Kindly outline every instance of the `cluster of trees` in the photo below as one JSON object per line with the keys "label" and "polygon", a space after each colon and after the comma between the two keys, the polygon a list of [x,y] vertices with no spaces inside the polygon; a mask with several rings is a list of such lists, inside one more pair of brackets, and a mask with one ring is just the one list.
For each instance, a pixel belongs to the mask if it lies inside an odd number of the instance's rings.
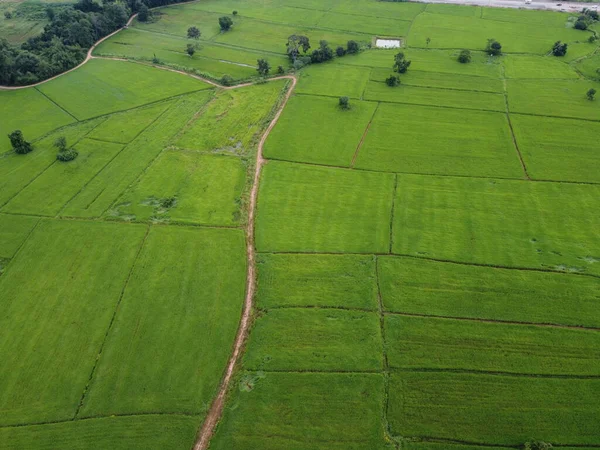
{"label": "cluster of trees", "polygon": [[552,48],[552,54],[555,56],[561,57],[566,55],[567,51],[567,43],[563,43],[560,41],[556,41]]}
{"label": "cluster of trees", "polygon": [[492,38],[491,38],[487,40],[487,44],[485,50],[486,53],[491,56],[497,56],[501,55],[502,46],[499,42]]}
{"label": "cluster of trees", "polygon": [[78,156],[78,152],[72,148],[68,148],[66,139],[64,136],[60,136],[55,140],[54,145],[58,151],[57,155],[57,159],[64,162],[72,161]]}
{"label": "cluster of trees", "polygon": [[470,50],[466,49],[465,49],[460,52],[460,53],[457,59],[459,63],[465,64],[470,63],[472,58]]}
{"label": "cluster of trees", "polygon": [[[313,50],[311,54],[307,54],[311,47],[308,36],[294,34],[288,37],[286,45],[288,58],[297,70],[305,65],[313,63],[320,63],[328,61],[334,58],[334,52],[327,41],[323,40],[319,41],[319,48]],[[360,50],[360,46],[358,42],[351,40],[347,42],[346,48],[338,46],[335,51],[336,56],[341,57],[347,54],[357,54]]]}
{"label": "cluster of trees", "polygon": [[29,142],[25,140],[21,130],[16,130],[11,133],[8,136],[10,140],[13,150],[18,154],[27,154],[33,150],[33,146]]}
{"label": "cluster of trees", "polygon": [[[394,72],[401,73],[406,73],[411,64],[411,61],[406,59],[404,52],[398,52],[394,57],[394,63],[393,68]],[[390,87],[395,87],[401,84],[399,75],[396,75],[393,74],[386,78],[385,83]]]}
{"label": "cluster of trees", "polygon": [[600,19],[600,15],[597,11],[584,8],[575,23],[573,28],[580,30],[587,30],[589,26]]}

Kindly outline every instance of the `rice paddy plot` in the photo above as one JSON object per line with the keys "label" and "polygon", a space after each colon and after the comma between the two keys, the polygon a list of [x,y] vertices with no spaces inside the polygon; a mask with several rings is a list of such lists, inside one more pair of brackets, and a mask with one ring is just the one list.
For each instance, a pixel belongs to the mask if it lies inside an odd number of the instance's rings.
{"label": "rice paddy plot", "polygon": [[[39,219],[34,217],[0,214],[0,266],[3,266],[2,261],[12,258],[36,225]],[[2,267],[0,267],[0,274],[3,272]]]}
{"label": "rice paddy plot", "polygon": [[28,448],[34,448],[44,450],[54,450],[58,447],[63,449],[76,450],[104,450],[109,448],[113,450],[162,450],[166,448],[174,450],[188,450],[194,441],[199,419],[191,416],[161,415],[147,415],[143,416],[117,417],[100,418],[85,420],[68,421],[61,423],[5,428],[0,428],[0,450],[16,450]]}
{"label": "rice paddy plot", "polygon": [[96,60],[90,61],[79,69],[42,85],[39,89],[49,97],[80,120],[132,108],[185,93],[211,88],[211,85],[187,76],[138,64],[112,60]]}
{"label": "rice paddy plot", "polygon": [[465,5],[465,6],[450,4],[440,4],[432,3],[427,5],[425,11],[428,13],[444,14],[449,15],[465,17],[480,17],[482,13],[482,7],[473,5]]}
{"label": "rice paddy plot", "polygon": [[286,83],[285,79],[234,90],[225,90],[218,92],[214,100],[208,104],[205,110],[192,122],[188,124],[174,144],[181,148],[248,156],[258,141],[260,134],[267,125],[269,118]]}
{"label": "rice paddy plot", "polygon": [[597,71],[600,69],[600,52],[596,52],[595,54],[586,58],[583,58],[575,63],[574,62],[574,67],[585,76],[592,79],[599,80],[600,78],[600,72]]}
{"label": "rice paddy plot", "polygon": [[117,201],[116,205],[107,212],[106,216],[114,219],[160,222],[170,222],[212,225],[233,226],[239,224],[241,220],[240,204],[246,176],[244,164],[239,158],[207,155],[196,152],[165,149],[135,184]]}
{"label": "rice paddy plot", "polygon": [[350,110],[342,110],[335,99],[305,95],[296,95],[290,99],[277,125],[269,135],[264,148],[264,153],[267,158],[339,166],[350,166],[357,147],[377,107],[376,103],[359,101],[353,102]]}
{"label": "rice paddy plot", "polygon": [[[589,56],[598,49],[598,45],[594,43],[590,43],[586,41],[584,42],[576,42],[568,44],[567,54],[563,57],[564,61],[569,63],[584,57]],[[577,62],[575,65],[577,66]]]}
{"label": "rice paddy plot", "polygon": [[378,108],[357,158],[356,167],[373,170],[414,173],[457,175],[492,176],[515,178],[524,177],[505,114],[497,113],[407,105],[381,104]]}
{"label": "rice paddy plot", "polygon": [[[153,11],[153,19],[146,22],[134,21],[133,27],[142,30],[183,37],[187,37],[187,31],[189,27],[195,26],[201,31],[200,41],[210,40],[220,33],[220,28],[218,23],[218,19],[222,14],[203,11],[184,5],[172,5],[167,8],[160,8]],[[116,36],[116,40],[120,40],[120,36]]]}
{"label": "rice paddy plot", "polygon": [[600,82],[581,80],[507,80],[509,110],[515,112],[538,115],[577,118],[596,120],[600,117],[600,101],[589,101],[586,97],[586,93],[591,87],[600,91]]}
{"label": "rice paddy plot", "polygon": [[373,2],[369,0],[341,0],[334,3],[330,9],[333,12],[337,12],[367,16],[376,17],[392,18],[398,20],[412,20],[425,10],[426,4],[407,2]]}
{"label": "rice paddy plot", "polygon": [[0,408],[3,412],[0,425],[10,425],[73,419],[129,272],[144,235],[144,228],[140,226],[120,226],[106,223],[42,220],[0,279],[0,303],[3,311],[0,322],[3,337],[0,341],[0,354],[5,370],[0,371]]}
{"label": "rice paddy plot", "polygon": [[600,330],[581,330],[523,325],[491,323],[440,318],[406,317],[387,315],[385,319],[385,333],[390,367],[404,369],[417,369],[421,368],[434,369],[470,370],[537,375],[597,375],[600,363]]}
{"label": "rice paddy plot", "polygon": [[259,194],[256,228],[256,244],[258,251],[334,252],[377,253],[388,251],[394,179],[393,175],[310,166],[272,161],[264,167]]}
{"label": "rice paddy plot", "polygon": [[186,95],[178,100],[156,121],[129,144],[67,204],[61,214],[65,216],[84,217],[100,217],[152,162],[177,134],[212,97],[214,91],[202,91],[191,95]]}
{"label": "rice paddy plot", "polygon": [[84,139],[73,146],[79,155],[75,160],[67,162],[57,160],[36,178],[3,207],[1,211],[24,214],[34,214],[52,216],[58,214],[62,207],[81,191],[84,186],[99,172],[123,149],[123,145],[119,144],[88,139]]}
{"label": "rice paddy plot", "polygon": [[[548,25],[527,27],[520,23],[489,20],[472,17],[462,17],[447,15],[441,21],[438,14],[423,13],[414,19],[409,33],[407,43],[410,47],[452,49],[464,48],[474,50],[483,50],[487,43],[487,39],[494,38],[502,44],[502,53],[533,53],[542,55],[548,53],[553,43],[557,41],[569,42],[585,40],[589,37],[589,33],[565,27],[565,24],[558,26],[553,24],[551,19]],[[431,38],[428,45],[427,38]]]}
{"label": "rice paddy plot", "polygon": [[124,292],[123,299],[100,358],[81,411],[80,417],[104,415],[144,413],[150,411],[204,415],[217,391],[237,329],[244,296],[246,273],[244,233],[240,230],[225,230],[160,226],[151,228]]}
{"label": "rice paddy plot", "polygon": [[325,371],[381,371],[383,366],[383,345],[381,337],[379,313],[373,312],[351,311],[332,309],[294,308],[272,309],[259,313],[251,332],[243,362],[244,368],[248,370],[302,371],[306,370]]}
{"label": "rice paddy plot", "polygon": [[262,309],[282,307],[332,307],[366,309],[374,311],[378,306],[375,272],[375,262],[372,256],[364,255],[277,254],[257,254],[258,274],[257,306]]}
{"label": "rice paddy plot", "polygon": [[549,56],[515,55],[507,55],[501,59],[505,68],[505,73],[507,78],[524,79],[576,79],[580,77],[574,70],[559,57]]}
{"label": "rice paddy plot", "polygon": [[559,271],[600,274],[600,265],[596,263],[600,254],[600,240],[596,231],[600,226],[600,217],[597,213],[600,199],[600,186],[552,183],[532,183],[526,181],[399,175],[393,229],[393,253],[427,257],[436,259],[515,267],[525,267]]}
{"label": "rice paddy plot", "polygon": [[[450,444],[446,442],[415,441],[409,441],[402,444],[404,450],[482,450],[487,447],[475,445],[459,444]],[[501,447],[495,445],[494,448],[498,450],[509,450],[511,447]],[[567,450],[573,450],[572,448]],[[590,449],[584,449],[587,450],[592,450]]]}
{"label": "rice paddy plot", "polygon": [[[296,91],[298,93],[303,93],[330,96],[346,96],[361,99],[368,81],[370,69],[359,67],[345,67],[338,65],[326,64],[324,65],[316,65],[305,69],[301,72]],[[340,83],[341,78],[344,82]]]}
{"label": "rice paddy plot", "polygon": [[241,450],[252,450],[258,448],[269,450],[285,448],[291,450],[381,450],[385,448],[381,418],[383,400],[383,377],[379,374],[283,373],[245,372],[240,375],[238,386],[234,386],[230,402],[225,408],[224,414],[210,446],[218,450],[232,449]]}
{"label": "rice paddy plot", "polygon": [[511,119],[519,147],[531,177],[535,179],[541,179],[565,181],[576,181],[600,183],[600,174],[598,170],[600,157],[595,139],[600,133],[600,122],[595,122],[576,120],[512,114]]}
{"label": "rice paddy plot", "polygon": [[405,36],[408,32],[411,22],[406,20],[399,20],[389,17],[371,17],[352,14],[345,14],[326,12],[318,21],[316,26],[323,28],[332,29],[356,33],[361,33],[386,36]]}
{"label": "rice paddy plot", "polygon": [[414,258],[378,256],[379,277],[384,310],[410,314],[455,317],[459,318],[555,324],[574,326],[600,327],[600,312],[597,307],[600,296],[600,280],[592,277],[585,277],[569,274],[504,269],[440,262]]}
{"label": "rice paddy plot", "polygon": [[324,12],[305,8],[301,8],[291,7],[280,4],[275,7],[271,4],[267,4],[258,2],[253,3],[245,2],[242,5],[238,4],[240,11],[234,18],[234,25],[243,22],[246,18],[275,23],[296,26],[315,27],[324,14]]}
{"label": "rice paddy plot", "polygon": [[427,105],[488,111],[505,111],[505,100],[503,95],[494,93],[456,90],[452,89],[444,89],[403,85],[391,87],[382,82],[373,81],[369,81],[363,96],[365,100],[379,101],[391,103],[403,103],[419,105]]}
{"label": "rice paddy plot", "polygon": [[0,103],[2,107],[0,114],[0,155],[12,149],[8,135],[18,129],[22,130],[25,140],[33,141],[54,129],[74,122],[74,118],[34,88],[29,88],[12,91],[0,91]]}
{"label": "rice paddy plot", "polygon": [[12,153],[0,157],[0,206],[5,204],[45,170],[50,166],[55,163],[57,150],[54,145],[55,140],[61,136],[65,137],[69,146],[75,144],[83,138],[92,130],[101,123],[103,119],[97,119],[78,123],[60,129],[33,144],[34,150],[26,155]]}
{"label": "rice paddy plot", "polygon": [[546,442],[559,442],[565,446],[593,444],[597,442],[597,425],[600,420],[600,407],[596,401],[600,386],[600,379],[576,379],[423,372],[401,372],[391,374],[388,414],[391,432],[405,436],[424,436],[488,444],[518,446],[538,435]]}
{"label": "rice paddy plot", "polygon": [[558,28],[566,26],[568,19],[570,15],[560,12],[555,11],[533,10],[510,8],[487,8],[483,7],[481,18],[492,21],[511,22],[519,24],[523,24],[532,25],[540,27]]}

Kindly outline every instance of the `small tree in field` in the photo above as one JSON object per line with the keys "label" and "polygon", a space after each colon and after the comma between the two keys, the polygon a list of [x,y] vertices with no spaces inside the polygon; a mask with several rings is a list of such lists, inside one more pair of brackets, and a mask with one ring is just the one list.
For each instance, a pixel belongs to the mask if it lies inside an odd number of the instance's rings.
{"label": "small tree in field", "polygon": [[64,136],[60,136],[55,140],[54,145],[58,151],[57,155],[57,159],[60,161],[66,162],[74,160],[78,156],[78,152],[72,148],[67,148],[67,141]]}
{"label": "small tree in field", "polygon": [[499,42],[492,38],[488,39],[487,44],[485,50],[490,56],[496,56],[501,55],[501,52],[502,46]]}
{"label": "small tree in field", "polygon": [[233,22],[231,18],[227,16],[223,16],[218,19],[219,25],[222,32],[224,32],[229,31],[231,27],[233,24]]}
{"label": "small tree in field", "polygon": [[470,50],[466,49],[465,49],[461,51],[457,59],[461,63],[466,64],[471,62],[471,54]]}
{"label": "small tree in field", "polygon": [[190,27],[189,27],[187,31],[187,38],[190,39],[199,39],[201,35],[201,34],[200,30],[198,28],[194,26]]}
{"label": "small tree in field", "polygon": [[350,109],[350,106],[349,97],[345,96],[343,96],[339,98],[339,105],[341,109],[346,110]]}
{"label": "small tree in field", "polygon": [[238,12],[237,10],[234,10],[232,13],[233,16],[237,16]]}
{"label": "small tree in field", "polygon": [[285,72],[285,71],[284,67],[280,65],[279,67],[278,65],[277,72],[279,74],[284,74]]}
{"label": "small tree in field", "polygon": [[428,37],[426,39],[426,46],[428,47],[431,41],[431,39],[432,38]]}
{"label": "small tree in field", "polygon": [[346,50],[341,46],[338,46],[336,49],[336,54],[338,57],[342,57],[346,54]]}
{"label": "small tree in field", "polygon": [[264,76],[268,75],[269,72],[271,68],[269,62],[265,59],[262,58],[257,60],[258,67],[257,68],[259,75]]}
{"label": "small tree in field", "polygon": [[394,87],[398,86],[400,83],[400,77],[396,75],[390,75],[385,81],[387,85],[387,86]]}
{"label": "small tree in field", "polygon": [[596,89],[592,88],[591,88],[587,91],[586,95],[587,99],[591,101],[593,101],[595,97],[596,91],[597,93]]}
{"label": "small tree in field", "polygon": [[308,36],[298,35],[294,34],[289,36],[286,44],[287,50],[287,54],[291,62],[294,64],[300,55],[300,48],[304,54],[311,48]]}
{"label": "small tree in field", "polygon": [[353,40],[349,40],[347,43],[347,47],[346,49],[348,54],[355,54],[359,52],[360,50],[360,48],[359,43]]}
{"label": "small tree in field", "polygon": [[10,140],[12,147],[17,154],[26,154],[32,151],[33,149],[32,145],[24,139],[23,135],[21,130],[16,130],[11,133],[8,136]]}
{"label": "small tree in field", "polygon": [[552,50],[552,54],[555,56],[561,57],[566,55],[567,51],[567,44],[560,41],[558,41],[553,45]]}
{"label": "small tree in field", "polygon": [[232,86],[234,83],[234,79],[229,75],[226,74],[222,76],[221,80],[221,84],[224,86]]}
{"label": "small tree in field", "polygon": [[410,60],[406,60],[405,56],[403,52],[400,52],[395,55],[394,60],[394,64],[393,68],[395,72],[402,73],[406,73],[411,63],[411,61]]}
{"label": "small tree in field", "polygon": [[192,58],[196,50],[194,45],[192,44],[187,44],[186,50],[187,54]]}
{"label": "small tree in field", "polygon": [[66,151],[67,147],[67,143],[66,138],[65,136],[60,136],[55,140],[54,145],[60,153]]}

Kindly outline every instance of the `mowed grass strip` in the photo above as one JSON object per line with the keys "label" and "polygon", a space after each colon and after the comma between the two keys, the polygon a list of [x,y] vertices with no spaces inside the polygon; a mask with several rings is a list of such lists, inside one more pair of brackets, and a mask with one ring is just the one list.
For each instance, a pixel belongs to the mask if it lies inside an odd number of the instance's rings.
{"label": "mowed grass strip", "polygon": [[188,450],[194,441],[199,419],[195,417],[186,416],[151,415],[132,417],[112,417],[71,421],[60,423],[7,428],[0,428],[0,450],[14,450],[32,448],[47,450],[54,450],[58,448],[72,450],[162,450],[166,448],[176,450]]}
{"label": "mowed grass strip", "polygon": [[34,214],[52,216],[56,215],[66,203],[70,200],[124,148],[122,144],[85,139],[75,144],[74,148],[79,154],[76,159],[68,162],[56,161],[30,184],[26,187],[4,207],[3,211],[15,213]]}
{"label": "mowed grass strip", "polygon": [[399,175],[393,229],[393,253],[472,263],[596,274],[600,274],[600,265],[596,263],[600,254],[600,238],[596,232],[600,225],[600,216],[596,212],[600,206],[600,186],[551,183],[532,183],[526,181]]}
{"label": "mowed grass strip", "polygon": [[[369,78],[370,69],[362,67],[344,67],[340,65],[328,64],[310,66],[302,71],[296,89],[296,93],[302,93],[337,97],[346,96],[357,99],[361,99],[367,83]],[[343,83],[339,82],[343,79]]]}
{"label": "mowed grass strip", "polygon": [[377,103],[356,101],[349,110],[342,110],[335,99],[313,96],[298,95],[291,98],[277,124],[267,139],[264,149],[265,157],[274,159],[349,167],[362,137],[377,107]]}
{"label": "mowed grass strip", "polygon": [[238,386],[234,386],[230,403],[225,408],[224,414],[210,446],[218,450],[232,449],[241,450],[253,450],[259,448],[267,450],[285,449],[296,450],[381,450],[385,448],[381,418],[383,400],[383,377],[379,374],[326,374],[304,373],[274,373],[248,372],[241,375]]}
{"label": "mowed grass strip", "polygon": [[258,276],[257,307],[268,309],[272,307],[301,306],[341,307],[374,310],[378,308],[375,262],[373,256],[352,255],[281,254],[257,254]]}
{"label": "mowed grass strip", "polygon": [[0,91],[0,103],[2,107],[0,114],[0,155],[12,149],[8,135],[17,129],[22,131],[26,140],[31,141],[56,128],[75,122],[75,119],[34,88],[16,90]]}
{"label": "mowed grass strip", "polygon": [[316,252],[332,252],[379,253],[388,251],[394,175],[318,167],[272,161],[265,166],[260,186],[256,230],[256,243],[258,251]]}
{"label": "mowed grass strip", "polygon": [[184,96],[177,101],[142,133],[124,148],[122,152],[87,184],[83,190],[67,204],[61,214],[65,216],[84,217],[100,217],[138,177],[213,95],[212,91],[204,91]]}
{"label": "mowed grass strip", "polygon": [[146,230],[141,226],[122,226],[104,223],[44,220],[40,223],[11,264],[10,269],[0,277],[0,302],[3,312],[0,322],[3,337],[0,341],[0,357],[3,363],[0,373],[0,408],[2,412],[1,425],[21,424],[70,419],[74,416],[127,277]]}
{"label": "mowed grass strip", "polygon": [[385,311],[476,319],[556,324],[579,326],[600,327],[600,313],[597,306],[600,299],[600,280],[590,277],[583,277],[575,275],[472,266],[404,257],[377,257],[382,297]]}
{"label": "mowed grass strip", "polygon": [[589,101],[586,97],[586,92],[592,87],[600,92],[600,83],[586,80],[507,80],[509,110],[513,112],[547,116],[578,118],[598,121],[600,116],[600,102]]}
{"label": "mowed grass strip", "polygon": [[217,151],[242,155],[247,155],[260,138],[260,134],[267,125],[269,114],[273,109],[282,90],[287,80],[279,80],[273,82],[231,90],[221,90],[198,118],[186,127],[182,135],[175,141],[175,145],[182,148],[206,151]]}
{"label": "mowed grass strip", "polygon": [[493,176],[512,178],[520,178],[524,177],[505,114],[419,106],[381,103],[372,122],[356,161],[356,167],[373,170],[414,173],[458,175]]}
{"label": "mowed grass strip", "polygon": [[597,375],[600,367],[600,331],[565,329],[524,325],[490,323],[439,318],[409,317],[386,315],[385,320],[385,333],[390,367],[405,369],[426,368],[518,373],[517,374]]}
{"label": "mowed grass strip", "polygon": [[598,169],[600,162],[600,153],[595,139],[600,133],[600,122],[595,122],[567,119],[563,119],[512,114],[511,121],[520,150],[531,177],[537,179],[564,181],[574,181],[600,183],[600,173]]}
{"label": "mowed grass strip", "polygon": [[228,358],[237,329],[244,297],[246,270],[244,250],[244,236],[242,230],[188,229],[180,227],[152,227],[124,294],[122,303],[108,338],[81,412],[81,417],[130,413],[159,412],[183,412],[204,415],[215,394]]}
{"label": "mowed grass strip", "polygon": [[575,379],[424,372],[400,372],[391,374],[388,414],[391,432],[405,436],[423,436],[487,444],[518,446],[536,436],[547,442],[576,445],[596,444],[598,437],[598,424],[600,420],[600,408],[597,398],[600,387],[600,379]]}
{"label": "mowed grass strip", "polygon": [[259,313],[249,338],[243,364],[246,369],[253,370],[300,371],[304,370],[325,371],[381,371],[383,366],[383,348],[381,336],[379,314],[374,312],[348,311],[335,309],[293,308],[273,309]]}
{"label": "mowed grass strip", "polygon": [[111,60],[96,60],[91,61],[79,69],[40,86],[41,91],[80,120],[135,107],[167,98],[182,94],[211,88],[211,85],[187,76],[134,63]]}
{"label": "mowed grass strip", "polygon": [[491,111],[505,111],[505,100],[503,95],[497,93],[466,91],[428,87],[411,86],[402,84],[396,87],[389,87],[383,82],[373,81],[369,81],[364,94],[364,100],[378,101],[390,103],[404,103],[408,104],[440,106],[451,108],[458,108]]}
{"label": "mowed grass strip", "polygon": [[178,150],[165,150],[142,176],[118,201],[116,205],[107,212],[106,216],[114,219],[161,222],[172,222],[212,225],[233,226],[239,224],[241,219],[241,196],[244,188],[246,175],[245,166],[240,158],[202,154],[197,152]]}

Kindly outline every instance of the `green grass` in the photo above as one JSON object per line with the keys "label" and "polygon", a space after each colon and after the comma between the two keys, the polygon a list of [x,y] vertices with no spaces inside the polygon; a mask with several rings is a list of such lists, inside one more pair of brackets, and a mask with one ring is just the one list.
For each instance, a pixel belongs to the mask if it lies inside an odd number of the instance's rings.
{"label": "green grass", "polygon": [[496,371],[523,374],[594,375],[598,373],[600,357],[600,334],[596,331],[552,328],[546,327],[450,320],[437,318],[407,317],[388,315],[385,319],[385,333],[390,367],[406,369],[432,368],[439,369]]}
{"label": "green grass", "polygon": [[112,161],[123,148],[122,144],[99,141],[88,139],[84,139],[73,146],[80,155],[74,160],[69,162],[62,162],[57,160],[26,187],[17,194],[2,210],[6,212],[25,214],[35,214],[51,216],[57,215],[64,205],[81,191],[90,180],[108,164]]}
{"label": "green grass", "polygon": [[[573,62],[578,59],[588,56],[598,49],[598,44],[594,43],[590,43],[586,41],[583,42],[569,43],[567,54],[562,58],[567,62]],[[574,65],[578,68],[578,63]]]}
{"label": "green grass", "polygon": [[342,14],[327,12],[317,22],[318,27],[350,32],[355,33],[361,33],[385,36],[405,36],[408,32],[411,22],[406,20],[399,20],[389,17],[371,17],[352,14]]}
{"label": "green grass", "polygon": [[82,417],[154,411],[204,414],[217,391],[237,329],[244,296],[246,271],[243,231],[238,230],[188,229],[177,227],[152,227],[123,295],[123,300],[108,338],[81,412]]}
{"label": "green grass", "polygon": [[36,225],[39,219],[34,217],[8,215],[4,214],[0,214],[0,259],[9,259],[13,257],[16,252]]}
{"label": "green grass", "polygon": [[110,60],[92,60],[79,69],[43,85],[39,89],[49,97],[80,120],[135,107],[178,95],[210,88],[209,84],[186,76],[163,70],[159,70],[139,64]]}
{"label": "green grass", "polygon": [[259,308],[268,309],[272,307],[298,307],[307,306],[355,308],[373,310],[377,309],[377,296],[374,259],[370,256],[352,255],[267,254],[259,254],[257,258],[258,270],[258,283],[257,304]]}
{"label": "green grass", "polygon": [[198,418],[186,416],[172,416],[157,415],[153,416],[121,417],[103,418],[79,421],[70,421],[56,424],[34,425],[12,428],[0,428],[0,449],[7,450],[32,449],[55,450],[59,445],[61,449],[76,450],[104,450],[109,448],[115,450],[162,450],[166,448],[176,450],[188,450],[193,442],[198,424]]}
{"label": "green grass", "polygon": [[6,272],[0,278],[1,305],[3,313],[0,322],[5,337],[0,342],[0,355],[4,366],[12,369],[0,371],[0,408],[3,412],[0,424],[5,425],[70,419],[74,416],[124,285],[126,279],[142,240],[145,229],[140,226],[119,226],[111,224],[87,222],[42,221],[25,244]]}
{"label": "green grass", "polygon": [[[501,80],[488,77],[467,75],[463,74],[454,74],[438,72],[427,72],[414,70],[410,70],[405,74],[401,74],[401,83],[408,86],[430,87],[452,89],[498,93],[503,93],[503,86]],[[394,74],[390,68],[375,68],[371,71],[370,80],[384,82],[390,75]]]}
{"label": "green grass", "polygon": [[600,175],[597,169],[600,161],[600,154],[592,143],[593,137],[600,135],[600,122],[595,122],[512,114],[511,119],[515,135],[529,173],[535,179],[543,179],[569,181],[600,182]]}
{"label": "green grass", "polygon": [[348,311],[332,309],[287,309],[273,309],[259,313],[250,336],[243,362],[244,368],[248,370],[285,370],[294,371],[303,370],[364,371],[380,371],[383,365],[383,352],[379,314],[371,312]]}
{"label": "green grass", "polygon": [[331,5],[331,11],[366,16],[389,18],[393,18],[399,20],[412,20],[428,6],[423,4],[408,2],[375,2],[368,0],[341,0]]}
{"label": "green grass", "polygon": [[384,449],[381,416],[383,397],[383,377],[378,374],[326,374],[304,373],[249,373],[242,374],[239,386],[234,386],[231,399],[211,444],[217,450],[233,449],[240,450],[253,450],[259,448],[266,450],[286,449],[293,450],[378,450]]}
{"label": "green grass", "polygon": [[161,118],[150,126],[128,145],[124,149],[118,156],[89,182],[82,191],[67,204],[61,214],[65,216],[86,217],[100,217],[152,162],[177,134],[194,116],[212,96],[212,90],[182,97],[169,108]]}
{"label": "green grass", "polygon": [[260,251],[347,252],[386,252],[388,248],[394,177],[393,175],[308,166],[279,162],[270,162],[264,169],[260,186],[256,228],[256,247]]}
{"label": "green grass", "polygon": [[543,29],[545,27],[554,27],[559,28],[564,27],[569,17],[569,14],[553,11],[545,11],[510,8],[482,8],[482,18],[492,21],[512,22],[514,23],[532,25],[532,28],[539,27]]}
{"label": "green grass", "polygon": [[599,206],[600,186],[501,180],[399,175],[393,229],[393,253],[403,254],[474,263],[600,274],[600,266],[595,263],[600,252],[600,240],[595,231],[600,225],[600,217],[596,212]]}
{"label": "green grass", "polygon": [[265,157],[275,159],[349,167],[352,161],[357,147],[377,106],[375,103],[354,101],[350,110],[342,110],[334,99],[314,96],[299,95],[291,98],[286,107],[278,123],[269,136],[264,147]]}
{"label": "green grass", "polygon": [[359,67],[344,67],[332,64],[321,64],[306,68],[301,71],[300,76],[296,90],[297,93],[301,93],[321,95],[338,97],[343,96],[347,96],[353,98],[362,98],[363,93],[368,81],[370,69]]}
{"label": "green grass", "polygon": [[519,178],[524,176],[512,138],[505,114],[441,108],[403,105],[381,104],[370,127],[356,162],[356,167],[374,170],[416,173],[487,176]]}
{"label": "green grass", "polygon": [[246,155],[254,148],[268,122],[269,114],[275,106],[285,84],[286,80],[282,80],[234,90],[220,91],[199,117],[187,126],[180,137],[175,141],[175,145],[182,148],[206,151],[216,151],[235,154]]}
{"label": "green grass", "polygon": [[591,81],[579,80],[549,80],[542,83],[536,80],[510,80],[507,82],[509,107],[511,112],[515,112],[540,115],[579,118],[597,120],[600,115],[600,101],[587,101],[586,92],[592,87],[600,92],[600,83]]}
{"label": "green grass", "polygon": [[[163,222],[170,221],[184,223],[231,226],[239,224],[241,219],[240,203],[246,177],[244,164],[239,158],[223,156],[213,156],[190,151],[174,150],[165,150],[136,183],[119,199],[114,207],[107,212],[107,216],[124,220]],[[175,198],[174,205],[168,205],[164,202],[171,198]]]}
{"label": "green grass", "polygon": [[499,376],[466,374],[409,372],[393,374],[390,381],[390,398],[388,414],[392,432],[406,436],[425,436],[504,445],[521,445],[535,436],[547,442],[558,442],[566,444],[595,444],[597,440],[597,425],[600,420],[600,408],[596,399],[600,384],[599,379],[573,379]]}
{"label": "green grass", "polygon": [[512,55],[507,55],[502,58],[505,68],[505,74],[507,78],[522,79],[576,79],[580,76],[560,57],[550,56]]}
{"label": "green grass", "polygon": [[[35,2],[26,2],[8,1],[0,3],[0,36],[11,44],[15,45],[20,44],[36,36],[42,32],[45,24],[48,22],[44,7],[41,3]],[[4,16],[5,12],[11,12],[12,16],[9,20]]]}
{"label": "green grass", "polygon": [[585,76],[592,79],[600,80],[600,74],[597,69],[600,69],[600,54],[597,50],[594,55],[587,58],[582,59],[574,64],[574,67],[579,71]]}
{"label": "green grass", "polygon": [[495,93],[468,91],[411,86],[402,84],[396,87],[389,87],[384,82],[370,81],[367,85],[364,95],[365,100],[422,105],[441,106],[455,108],[459,108],[492,111],[505,111],[505,100],[503,95]]}
{"label": "green grass", "polygon": [[481,267],[400,257],[380,257],[378,261],[381,292],[385,311],[406,313],[493,320],[587,326],[600,327],[600,312],[597,307],[600,280],[594,278],[565,274]]}
{"label": "green grass", "polygon": [[[210,40],[220,33],[218,19],[221,14],[202,11],[184,4],[185,5],[174,5],[167,8],[162,8],[155,10],[154,17],[151,21],[144,23],[136,19],[134,23],[133,27],[142,30],[171,35],[183,38],[187,38],[187,31],[189,27],[193,25],[199,28],[201,32],[200,40]],[[185,43],[180,51],[185,51]],[[120,33],[116,38],[120,41]],[[160,38],[160,36],[155,37]]]}
{"label": "green grass", "polygon": [[428,13],[432,13],[449,15],[465,17],[480,17],[482,13],[482,7],[478,6],[471,5],[459,6],[461,5],[439,4],[432,3],[427,5],[425,11]]}
{"label": "green grass", "polygon": [[12,150],[8,134],[17,129],[22,130],[25,140],[32,141],[57,128],[71,123],[76,120],[34,88],[29,88],[12,91],[0,91],[0,101],[2,108],[0,115],[0,154]]}

